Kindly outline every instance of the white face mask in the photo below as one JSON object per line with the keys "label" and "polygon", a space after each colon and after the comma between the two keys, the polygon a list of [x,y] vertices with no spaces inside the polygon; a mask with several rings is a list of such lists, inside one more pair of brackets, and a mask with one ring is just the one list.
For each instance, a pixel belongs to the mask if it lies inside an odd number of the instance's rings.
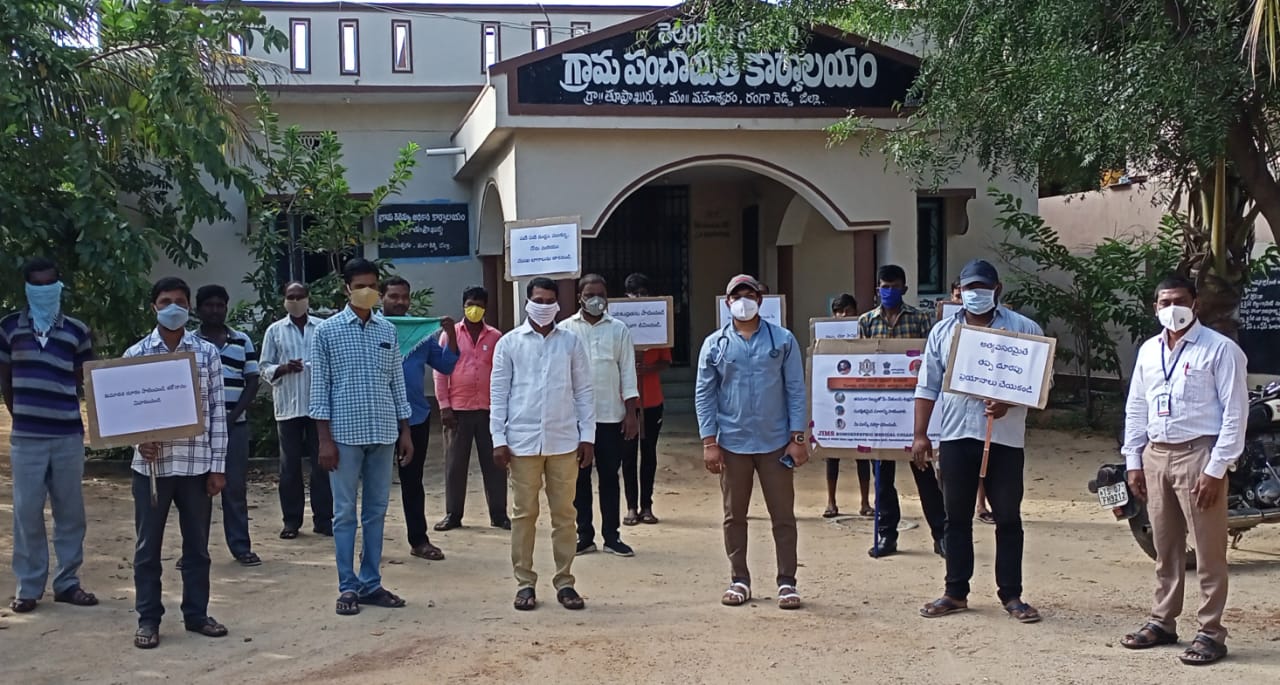
{"label": "white face mask", "polygon": [[745,322],[751,320],[757,316],[759,309],[759,304],[753,299],[746,297],[742,297],[730,303],[730,312],[734,319]]}
{"label": "white face mask", "polygon": [[530,321],[539,326],[546,326],[552,323],[556,315],[559,311],[559,303],[542,304],[529,300],[526,305],[526,312]]}
{"label": "white face mask", "polygon": [[1157,318],[1164,328],[1172,332],[1178,332],[1188,327],[1194,321],[1195,315],[1191,308],[1179,305],[1171,305],[1157,310]]}

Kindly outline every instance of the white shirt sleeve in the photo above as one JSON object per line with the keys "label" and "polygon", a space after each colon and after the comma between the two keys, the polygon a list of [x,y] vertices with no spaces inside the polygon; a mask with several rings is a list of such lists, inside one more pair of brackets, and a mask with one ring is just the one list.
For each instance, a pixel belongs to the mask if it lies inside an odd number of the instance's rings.
{"label": "white shirt sleeve", "polygon": [[1126,402],[1125,415],[1124,443],[1121,452],[1125,456],[1127,470],[1139,470],[1143,468],[1142,454],[1148,441],[1147,428],[1149,417],[1149,410],[1146,394],[1146,380],[1144,376],[1142,360],[1145,344],[1139,348]]}
{"label": "white shirt sleeve", "polygon": [[1222,347],[1214,368],[1216,391],[1223,407],[1222,428],[1204,471],[1208,475],[1215,478],[1222,478],[1243,452],[1245,440],[1245,427],[1249,404],[1247,385],[1247,360],[1241,349],[1235,343],[1228,343]]}

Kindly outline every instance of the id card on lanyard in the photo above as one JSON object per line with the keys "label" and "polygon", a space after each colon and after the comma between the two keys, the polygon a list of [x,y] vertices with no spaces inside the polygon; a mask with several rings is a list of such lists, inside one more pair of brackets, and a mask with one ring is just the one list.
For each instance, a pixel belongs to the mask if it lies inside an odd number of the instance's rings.
{"label": "id card on lanyard", "polygon": [[1179,348],[1173,359],[1172,367],[1167,364],[1166,357],[1166,343],[1162,340],[1160,345],[1161,351],[1162,370],[1164,378],[1164,392],[1156,397],[1156,406],[1157,416],[1162,417],[1172,416],[1171,395],[1171,379],[1178,365],[1179,360],[1186,347],[1185,341]]}

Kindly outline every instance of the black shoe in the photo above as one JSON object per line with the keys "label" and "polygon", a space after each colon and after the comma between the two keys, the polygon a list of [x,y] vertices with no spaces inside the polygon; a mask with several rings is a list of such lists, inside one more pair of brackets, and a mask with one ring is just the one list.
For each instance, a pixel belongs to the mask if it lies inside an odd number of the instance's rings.
{"label": "black shoe", "polygon": [[942,540],[938,540],[934,542],[934,553],[941,557],[945,559],[946,555],[945,542]]}
{"label": "black shoe", "polygon": [[897,554],[898,550],[896,541],[894,542],[885,542],[877,547],[874,546],[868,550],[868,555],[873,558],[881,558]]}
{"label": "black shoe", "polygon": [[622,557],[631,557],[635,556],[635,552],[631,547],[619,540],[612,542],[605,542],[603,547],[606,552]]}
{"label": "black shoe", "polygon": [[495,521],[491,522],[491,527],[499,529],[507,530],[511,530],[511,523],[510,519],[504,519],[500,521]]}
{"label": "black shoe", "polygon": [[579,541],[577,545],[576,554],[579,556],[597,552],[598,549],[594,542],[588,541]]}
{"label": "black shoe", "polygon": [[447,516],[434,525],[434,530],[438,532],[448,531],[462,527],[461,521],[458,518]]}

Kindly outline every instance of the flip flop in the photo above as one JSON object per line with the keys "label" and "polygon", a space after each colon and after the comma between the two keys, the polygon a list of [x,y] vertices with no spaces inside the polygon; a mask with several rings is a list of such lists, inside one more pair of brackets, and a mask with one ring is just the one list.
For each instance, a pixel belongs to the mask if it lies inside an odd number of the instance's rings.
{"label": "flip flop", "polygon": [[969,610],[968,609],[967,603],[962,604],[958,601],[948,597],[943,596],[923,606],[919,611],[920,615],[925,618],[937,618],[951,614]]}
{"label": "flip flop", "polygon": [[859,516],[869,518],[874,517],[875,512],[873,508],[869,506],[865,506],[859,509]]}
{"label": "flip flop", "polygon": [[977,519],[981,522],[987,524],[994,525],[995,521],[994,517],[992,513],[988,511],[984,512],[980,512],[977,516]]}
{"label": "flip flop", "polygon": [[573,587],[566,587],[561,589],[557,593],[557,601],[568,610],[580,610],[585,608],[585,602]]}
{"label": "flip flop", "polygon": [[1021,623],[1028,624],[1037,623],[1041,621],[1042,617],[1038,611],[1033,607],[1021,601],[1012,601],[1004,606],[1007,613],[1013,618]]}
{"label": "flip flop", "polygon": [[659,524],[659,519],[651,512],[642,512],[639,518],[641,523],[649,525]]}
{"label": "flip flop", "polygon": [[822,517],[826,519],[837,518],[840,514],[838,508],[834,507],[829,507],[823,512]]}
{"label": "flip flop", "polygon": [[530,611],[536,608],[536,594],[533,588],[527,587],[519,590],[517,593],[513,604],[515,609],[521,611]]}

